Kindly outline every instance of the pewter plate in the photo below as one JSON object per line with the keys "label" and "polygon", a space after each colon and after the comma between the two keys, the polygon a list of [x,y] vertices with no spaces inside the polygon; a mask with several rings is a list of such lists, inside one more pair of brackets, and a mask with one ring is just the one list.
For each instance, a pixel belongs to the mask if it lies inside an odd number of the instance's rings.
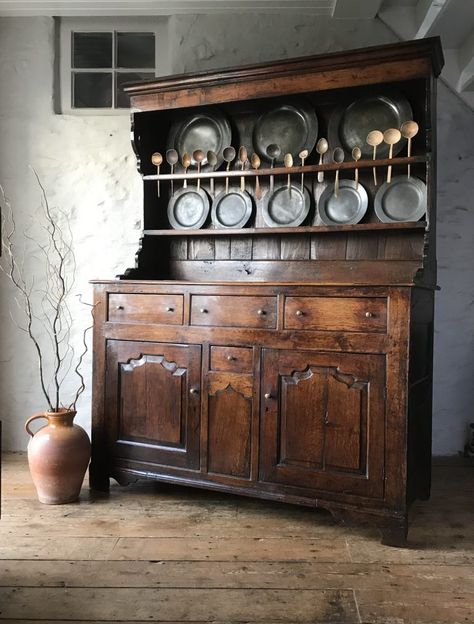
{"label": "pewter plate", "polygon": [[307,149],[310,154],[315,145],[318,131],[318,121],[315,111],[310,102],[302,98],[293,98],[284,103],[279,105],[261,115],[257,121],[253,133],[253,141],[254,149],[265,162],[269,160],[266,153],[267,147],[271,144],[278,144],[281,149],[281,155],[275,164],[283,163],[285,154],[291,153],[295,159],[302,150]]}
{"label": "pewter plate", "polygon": [[243,228],[250,218],[252,211],[252,201],[250,196],[247,192],[234,189],[230,189],[228,193],[224,191],[217,195],[212,204],[211,219],[216,228]]}
{"label": "pewter plate", "polygon": [[[328,133],[331,150],[338,146],[342,146],[347,155],[351,155],[352,149],[357,146],[361,149],[362,157],[371,159],[373,155],[373,148],[366,143],[366,138],[370,131],[375,130],[385,131],[390,128],[395,128],[399,129],[404,122],[413,119],[413,113],[410,103],[400,92],[394,90],[383,94],[375,94],[355,100],[345,108],[336,109],[331,116],[328,126]],[[383,143],[377,147],[377,158],[387,158],[389,153],[389,146]],[[393,157],[402,151],[406,144],[406,139],[403,139],[393,146]]]}
{"label": "pewter plate", "polygon": [[[209,108],[202,111],[193,112],[183,120],[172,125],[167,140],[167,149],[176,149],[179,155],[180,160],[186,152],[192,157],[193,152],[198,149],[203,150],[206,155],[210,149],[217,154],[217,168],[223,161],[223,149],[232,144],[232,135],[230,123],[226,116],[218,108]],[[206,157],[202,162],[202,170],[210,170]],[[192,159],[191,167],[195,168],[196,162]]]}
{"label": "pewter plate", "polygon": [[334,183],[327,186],[320,197],[318,205],[318,211],[321,221],[327,225],[336,225],[355,224],[360,222],[366,213],[368,204],[368,196],[364,187],[359,183],[356,189],[356,184],[354,180],[342,179],[339,183],[339,187],[338,196],[336,197],[334,191]]}
{"label": "pewter plate", "polygon": [[375,197],[374,204],[375,212],[380,221],[385,223],[398,222],[415,222],[422,218],[426,212],[427,206],[427,191],[425,183],[418,178],[402,175],[394,177],[390,183],[385,182],[379,189]]}
{"label": "pewter plate", "polygon": [[262,212],[265,223],[271,227],[294,227],[300,225],[306,218],[309,212],[311,204],[311,199],[308,191],[305,186],[302,191],[300,186],[291,186],[289,189],[286,185],[278,188],[271,194],[267,192]]}
{"label": "pewter plate", "polygon": [[210,206],[208,195],[202,188],[192,187],[178,189],[171,197],[168,204],[168,218],[171,225],[174,229],[200,229],[208,217]]}

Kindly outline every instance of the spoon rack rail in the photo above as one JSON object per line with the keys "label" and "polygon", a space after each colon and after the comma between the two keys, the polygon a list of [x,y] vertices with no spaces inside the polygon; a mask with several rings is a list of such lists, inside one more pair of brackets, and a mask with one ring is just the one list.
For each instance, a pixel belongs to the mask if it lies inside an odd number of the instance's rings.
{"label": "spoon rack rail", "polygon": [[426,163],[428,159],[424,156],[414,156],[412,157],[400,157],[389,159],[351,161],[340,163],[330,163],[319,165],[315,165],[295,166],[290,168],[284,167],[264,168],[257,170],[253,170],[249,169],[224,171],[220,170],[213,172],[161,174],[144,175],[142,180],[149,181],[170,181],[208,179],[218,179],[248,177],[253,178],[259,176],[264,177],[268,176],[293,175],[304,173],[309,174],[321,171],[352,170],[356,169],[379,168],[389,166],[399,166],[411,164]]}

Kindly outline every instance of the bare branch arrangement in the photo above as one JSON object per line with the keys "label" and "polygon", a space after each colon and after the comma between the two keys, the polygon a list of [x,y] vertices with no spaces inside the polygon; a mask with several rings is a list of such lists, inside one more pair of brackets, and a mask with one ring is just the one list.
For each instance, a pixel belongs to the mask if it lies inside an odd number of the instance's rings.
{"label": "bare branch arrangement", "polygon": [[[83,329],[81,350],[78,354],[74,348],[71,334],[73,323],[71,308],[71,299],[76,270],[76,264],[72,244],[72,236],[67,215],[61,210],[50,206],[46,192],[35,170],[33,171],[41,192],[41,208],[34,214],[34,218],[19,234],[13,209],[0,185],[0,200],[4,207],[2,218],[2,254],[0,269],[8,278],[18,292],[15,301],[20,315],[10,313],[16,326],[30,338],[36,351],[40,385],[49,411],[55,412],[64,407],[75,411],[77,402],[86,387],[80,368],[88,351],[86,337],[93,324]],[[79,379],[72,392],[73,402],[64,404],[61,393],[72,375]],[[80,303],[87,305],[79,295]]]}

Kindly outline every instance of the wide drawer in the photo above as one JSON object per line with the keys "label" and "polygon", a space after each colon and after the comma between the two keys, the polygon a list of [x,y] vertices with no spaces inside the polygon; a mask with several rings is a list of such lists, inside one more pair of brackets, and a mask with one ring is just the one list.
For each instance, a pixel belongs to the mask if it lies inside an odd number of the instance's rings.
{"label": "wide drawer", "polygon": [[259,328],[276,328],[277,307],[276,297],[225,295],[212,296],[196,295],[191,298],[191,325],[210,326],[244,327]]}
{"label": "wide drawer", "polygon": [[108,320],[114,322],[143,323],[151,323],[177,325],[183,324],[183,295],[153,294],[110,294],[108,301]]}
{"label": "wide drawer", "polygon": [[253,366],[253,349],[248,347],[211,346],[210,353],[210,369],[216,371],[251,373]]}
{"label": "wide drawer", "polygon": [[284,329],[343,331],[385,332],[387,324],[387,304],[385,298],[343,297],[287,297],[285,302],[284,319]]}

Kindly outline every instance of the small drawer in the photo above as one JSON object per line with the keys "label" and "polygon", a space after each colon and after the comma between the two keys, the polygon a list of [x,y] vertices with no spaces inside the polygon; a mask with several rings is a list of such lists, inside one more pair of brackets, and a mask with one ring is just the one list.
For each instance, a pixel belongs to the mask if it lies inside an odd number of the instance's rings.
{"label": "small drawer", "polygon": [[211,370],[220,371],[232,372],[251,373],[253,369],[253,352],[252,348],[240,347],[231,347],[211,346],[210,355],[210,366]]}
{"label": "small drawer", "polygon": [[183,321],[183,295],[151,294],[110,294],[108,301],[108,320],[114,322],[141,323],[177,325],[182,325]]}
{"label": "small drawer", "polygon": [[287,297],[285,302],[284,323],[284,329],[291,329],[334,331],[385,332],[387,325],[387,304],[385,298],[341,297]]}
{"label": "small drawer", "polygon": [[260,297],[229,295],[207,296],[196,295],[191,298],[191,325],[206,326],[216,326],[262,328],[276,328],[277,307],[276,297]]}

